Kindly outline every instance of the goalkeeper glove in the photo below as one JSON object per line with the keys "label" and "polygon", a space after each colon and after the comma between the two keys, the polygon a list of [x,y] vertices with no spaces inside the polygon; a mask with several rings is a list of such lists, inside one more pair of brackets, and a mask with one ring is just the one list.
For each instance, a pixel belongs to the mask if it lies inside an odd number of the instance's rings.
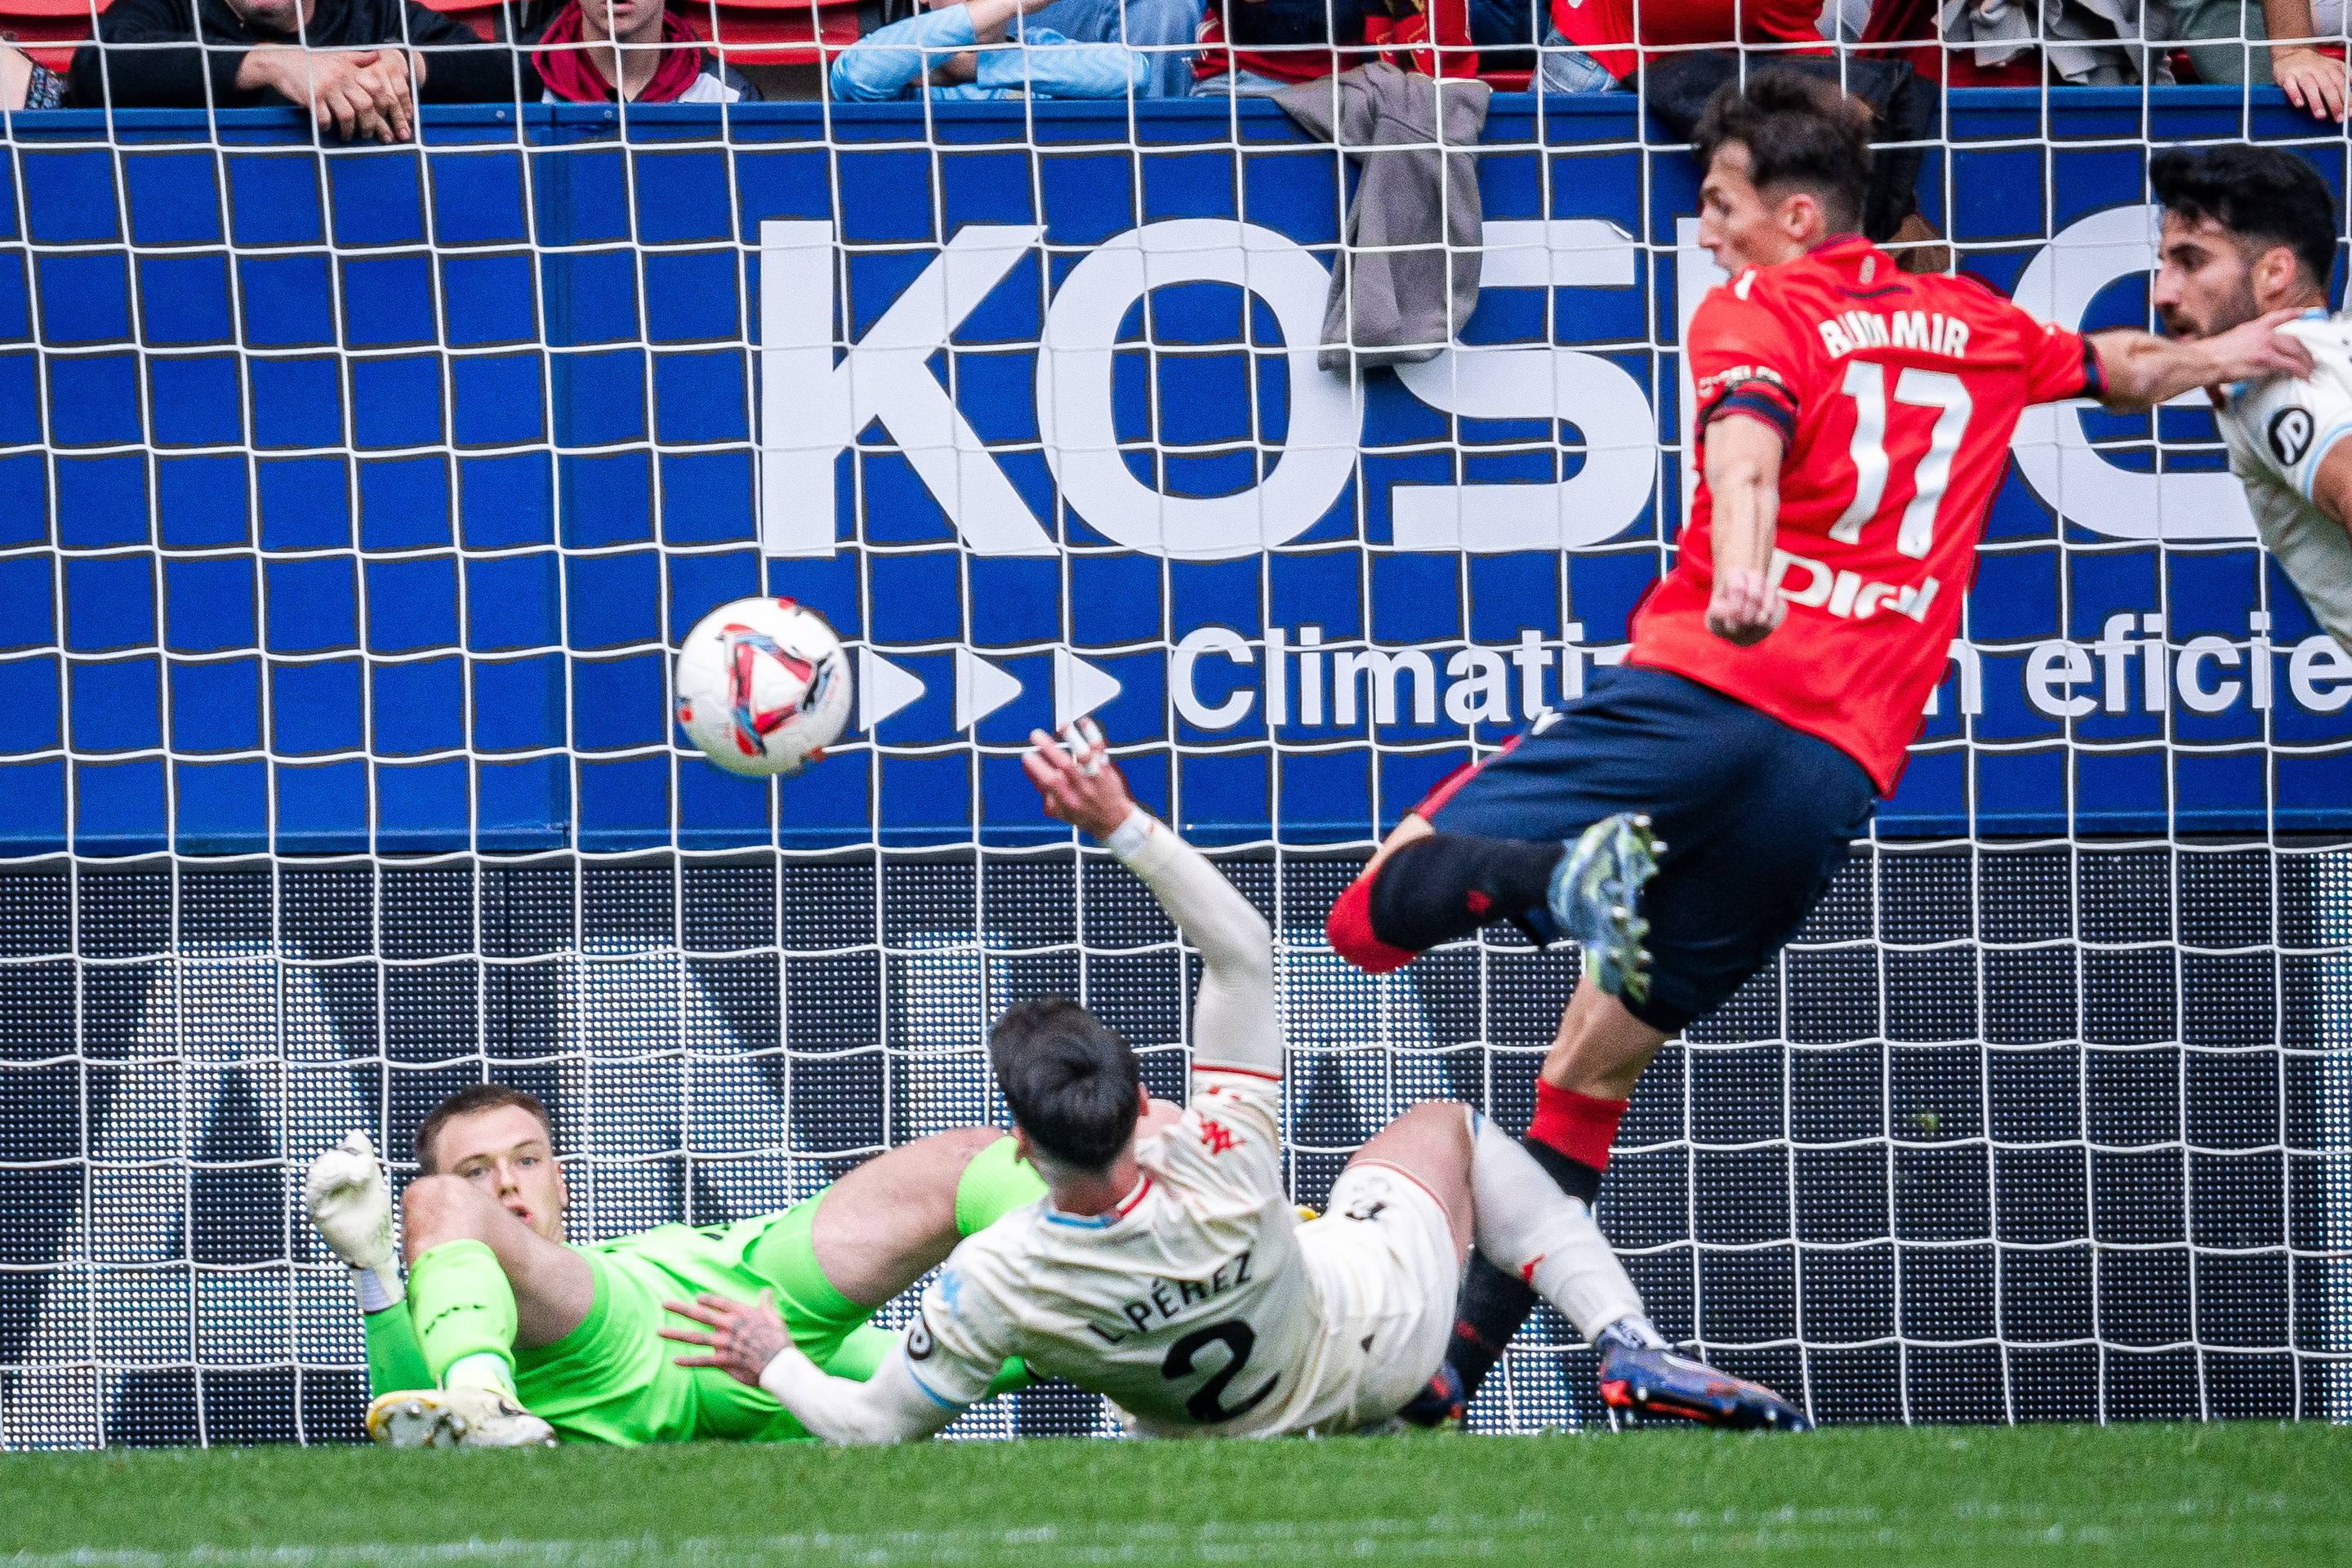
{"label": "goalkeeper glove", "polygon": [[404,1289],[395,1258],[390,1193],[372,1143],[364,1131],[354,1131],[312,1161],[303,1184],[304,1207],[331,1251],[352,1268],[362,1310],[373,1313],[404,1300]]}

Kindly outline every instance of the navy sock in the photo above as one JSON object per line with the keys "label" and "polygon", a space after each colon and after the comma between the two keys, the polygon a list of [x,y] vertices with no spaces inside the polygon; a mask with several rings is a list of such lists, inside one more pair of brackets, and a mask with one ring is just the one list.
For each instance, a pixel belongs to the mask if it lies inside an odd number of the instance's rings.
{"label": "navy sock", "polygon": [[1545,906],[1551,871],[1564,851],[1561,844],[1439,833],[1418,838],[1396,850],[1381,865],[1369,891],[1371,931],[1382,943],[1417,952],[1470,934],[1493,920],[1515,918]]}

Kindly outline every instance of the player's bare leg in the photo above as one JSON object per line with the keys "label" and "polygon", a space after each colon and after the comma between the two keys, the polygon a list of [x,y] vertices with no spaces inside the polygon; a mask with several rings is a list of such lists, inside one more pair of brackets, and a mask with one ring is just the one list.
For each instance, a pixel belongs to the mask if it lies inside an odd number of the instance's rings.
{"label": "player's bare leg", "polygon": [[1621,999],[1609,994],[1589,975],[1579,980],[1540,1069],[1540,1081],[1565,1092],[1620,1102],[1628,1100],[1642,1072],[1670,1037],[1634,1016]]}
{"label": "player's bare leg", "polygon": [[894,1298],[946,1258],[962,1235],[958,1223],[958,1189],[976,1156],[1008,1135],[993,1128],[955,1129],[887,1151],[844,1175],[821,1195],[814,1216],[812,1238],[818,1263],[828,1281],[847,1299],[862,1306],[877,1306]]}
{"label": "player's bare leg", "polygon": [[1427,1189],[1444,1208],[1459,1258],[1466,1258],[1475,1242],[1475,1215],[1470,1179],[1471,1131],[1461,1104],[1433,1100],[1412,1108],[1387,1124],[1351,1156],[1348,1166],[1378,1165],[1395,1169]]}

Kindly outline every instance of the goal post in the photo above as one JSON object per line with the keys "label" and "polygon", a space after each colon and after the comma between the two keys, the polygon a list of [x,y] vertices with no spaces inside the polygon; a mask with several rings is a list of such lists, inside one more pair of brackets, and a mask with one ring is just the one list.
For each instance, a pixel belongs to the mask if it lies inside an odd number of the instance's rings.
{"label": "goal post", "polygon": [[[0,1447],[352,1438],[363,1394],[356,1315],[293,1196],[308,1159],[356,1125],[400,1161],[427,1105],[487,1076],[541,1090],[554,1106],[584,1237],[781,1207],[882,1147],[1001,1114],[981,1049],[988,1019],[1021,994],[1076,994],[1137,1043],[1160,1093],[1181,1089],[1192,961],[1139,886],[1038,814],[1016,761],[1029,729],[1093,713],[1145,801],[1215,855],[1274,923],[1293,1060],[1287,1125],[1297,1197],[1319,1202],[1349,1150],[1411,1102],[1456,1095],[1520,1126],[1574,966],[1498,929],[1375,981],[1329,953],[1321,921],[1379,834],[1431,785],[1622,657],[1628,613],[1670,558],[1687,480],[1681,325],[1716,276],[1693,234],[1696,172],[1621,99],[1495,98],[1482,142],[1483,292],[1458,341],[1402,370],[1329,369],[1320,342],[1349,188],[1336,156],[1263,103],[426,110],[422,145],[321,149],[271,114],[15,117],[0,255]],[[1842,1421],[2352,1415],[2352,668],[2264,558],[2207,415],[2186,404],[2137,422],[2068,405],[2022,424],[1963,625],[1902,788],[1788,953],[1649,1069],[1621,1135],[1601,1213],[1666,1330]],[[2145,321],[2150,147],[2249,135],[2295,144],[2343,189],[2343,134],[2214,89],[1952,93],[1922,196],[1964,266],[2070,327]],[[855,647],[858,719],[828,762],[780,785],[719,773],[671,725],[668,656],[709,608],[761,591],[814,605]],[[1599,1423],[1589,1352],[1540,1315],[1472,1414],[1481,1428]],[[973,1434],[1105,1430],[1097,1404],[1049,1388],[971,1415]]]}

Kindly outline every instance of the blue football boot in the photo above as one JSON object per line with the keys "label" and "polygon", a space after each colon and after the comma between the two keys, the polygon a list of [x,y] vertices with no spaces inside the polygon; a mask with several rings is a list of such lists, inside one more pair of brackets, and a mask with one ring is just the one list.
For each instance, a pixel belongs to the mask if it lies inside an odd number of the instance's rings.
{"label": "blue football boot", "polygon": [[1647,1415],[1680,1417],[1708,1426],[1737,1429],[1811,1431],[1812,1424],[1803,1412],[1765,1385],[1729,1375],[1666,1348],[1646,1346],[1604,1334],[1598,1380],[1601,1397],[1612,1407]]}
{"label": "blue football boot", "polygon": [[1622,812],[1595,823],[1575,841],[1555,868],[1549,888],[1547,909],[1560,931],[1582,946],[1586,971],[1606,993],[1632,1002],[1644,1001],[1650,993],[1649,953],[1642,945],[1650,925],[1638,912],[1642,889],[1655,873],[1665,847],[1654,837],[1648,816]]}

